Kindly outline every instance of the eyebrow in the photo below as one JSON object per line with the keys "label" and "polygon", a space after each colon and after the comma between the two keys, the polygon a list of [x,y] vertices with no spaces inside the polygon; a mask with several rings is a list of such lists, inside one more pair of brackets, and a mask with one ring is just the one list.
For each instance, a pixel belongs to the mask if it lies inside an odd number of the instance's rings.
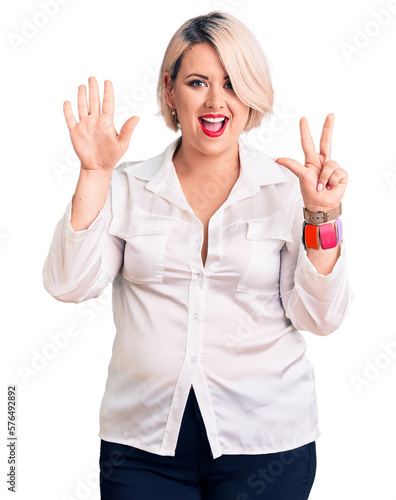
{"label": "eyebrow", "polygon": [[[209,77],[204,75],[198,74],[189,74],[185,79],[189,78],[191,76],[197,76],[206,80],[210,79],[209,78]],[[227,74],[224,78],[224,80],[229,79],[229,77]]]}

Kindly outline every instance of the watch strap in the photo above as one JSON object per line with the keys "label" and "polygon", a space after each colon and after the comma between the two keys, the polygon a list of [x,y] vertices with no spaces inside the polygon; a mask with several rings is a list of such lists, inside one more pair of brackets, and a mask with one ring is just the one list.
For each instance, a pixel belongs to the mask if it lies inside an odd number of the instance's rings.
{"label": "watch strap", "polygon": [[342,203],[337,207],[328,211],[322,211],[316,212],[310,211],[303,207],[303,212],[305,221],[310,224],[320,224],[325,223],[331,220],[337,219],[342,213]]}

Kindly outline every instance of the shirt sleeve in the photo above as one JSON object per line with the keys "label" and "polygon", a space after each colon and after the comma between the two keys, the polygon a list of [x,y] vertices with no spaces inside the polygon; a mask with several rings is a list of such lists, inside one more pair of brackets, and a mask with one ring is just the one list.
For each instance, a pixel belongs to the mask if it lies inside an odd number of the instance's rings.
{"label": "shirt sleeve", "polygon": [[331,273],[327,275],[319,274],[314,266],[308,258],[307,253],[302,243],[302,225],[303,221],[302,200],[297,201],[292,231],[293,243],[287,243],[281,251],[280,288],[281,299],[287,316],[298,330],[304,330],[319,335],[328,335],[338,328],[348,313],[353,294],[348,281],[345,239],[340,243],[341,253]]}
{"label": "shirt sleeve", "polygon": [[43,266],[43,281],[45,289],[55,298],[60,301],[77,303],[92,298],[98,297],[110,282],[112,282],[122,266],[125,241],[108,233],[108,229],[112,219],[111,186],[110,186],[105,205],[94,220],[86,230],[74,231],[70,223],[72,202],[68,204],[63,216],[56,225],[49,251]]}

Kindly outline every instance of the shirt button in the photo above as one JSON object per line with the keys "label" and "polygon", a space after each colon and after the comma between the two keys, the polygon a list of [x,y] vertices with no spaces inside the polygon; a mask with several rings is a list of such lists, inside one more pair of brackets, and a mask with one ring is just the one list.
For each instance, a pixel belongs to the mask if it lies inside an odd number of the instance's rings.
{"label": "shirt button", "polygon": [[190,359],[191,364],[192,363],[195,363],[196,361],[196,357],[192,356]]}
{"label": "shirt button", "polygon": [[203,274],[202,272],[198,272],[197,275],[198,278],[202,278]]}
{"label": "shirt button", "polygon": [[198,313],[194,313],[193,315],[193,319],[197,319],[198,317]]}

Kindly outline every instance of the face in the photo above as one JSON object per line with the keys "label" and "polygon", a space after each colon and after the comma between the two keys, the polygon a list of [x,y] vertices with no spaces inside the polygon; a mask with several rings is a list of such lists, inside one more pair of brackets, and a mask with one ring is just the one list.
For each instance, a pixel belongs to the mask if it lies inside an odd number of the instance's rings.
{"label": "face", "polygon": [[[238,139],[248,119],[249,109],[236,95],[227,74],[214,48],[207,44],[196,44],[185,53],[175,82],[172,89],[167,95],[168,104],[176,108],[178,119],[182,130],[183,144],[193,147],[206,154],[218,154],[237,145]],[[203,117],[210,118],[210,115],[215,115],[215,120],[207,121]],[[169,74],[165,74],[165,83],[169,82]],[[218,121],[220,117],[224,117],[223,121]]]}

